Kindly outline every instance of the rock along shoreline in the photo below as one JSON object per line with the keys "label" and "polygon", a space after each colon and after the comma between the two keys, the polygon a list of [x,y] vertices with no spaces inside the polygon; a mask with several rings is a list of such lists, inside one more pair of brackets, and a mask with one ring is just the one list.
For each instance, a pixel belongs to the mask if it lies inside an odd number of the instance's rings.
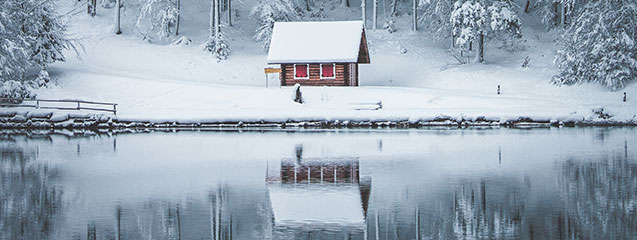
{"label": "rock along shoreline", "polygon": [[637,126],[637,120],[623,121],[617,121],[609,117],[602,117],[576,119],[568,118],[558,119],[522,117],[514,118],[501,118],[477,117],[473,118],[453,117],[442,115],[426,119],[356,120],[328,119],[273,121],[264,120],[252,121],[176,121],[140,120],[120,119],[113,115],[95,114],[66,114],[27,112],[16,112],[0,112],[0,129],[46,130],[51,129],[85,130],[146,129],[214,129],[245,128],[300,129],[308,128],[315,129],[373,129],[377,128],[398,129],[412,129],[432,127],[447,127],[451,128],[476,127],[506,127],[513,128],[536,127],[568,127],[609,126]]}

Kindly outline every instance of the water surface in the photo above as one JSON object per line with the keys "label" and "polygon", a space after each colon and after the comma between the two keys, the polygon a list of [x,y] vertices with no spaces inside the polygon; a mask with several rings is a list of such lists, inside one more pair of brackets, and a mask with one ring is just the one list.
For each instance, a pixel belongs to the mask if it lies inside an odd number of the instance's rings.
{"label": "water surface", "polygon": [[161,132],[130,134],[69,136],[62,134],[45,135],[0,133],[0,239],[459,239],[636,239],[637,224],[637,128],[552,128],[548,129],[474,129],[456,130],[255,132]]}

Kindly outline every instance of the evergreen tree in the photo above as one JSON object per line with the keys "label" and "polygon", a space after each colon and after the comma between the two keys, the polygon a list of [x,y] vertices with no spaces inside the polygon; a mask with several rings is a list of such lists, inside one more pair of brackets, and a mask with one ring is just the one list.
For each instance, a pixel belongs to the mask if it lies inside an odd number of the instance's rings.
{"label": "evergreen tree", "polygon": [[[48,80],[47,66],[54,62],[65,60],[62,51],[73,46],[64,33],[64,27],[59,21],[60,16],[56,14],[53,3],[46,0],[27,0],[21,1],[8,0],[0,2],[0,97],[22,98],[31,96],[29,89],[44,85]],[[34,67],[40,68],[39,77],[27,76],[27,72]]]}
{"label": "evergreen tree", "polygon": [[611,90],[620,89],[637,79],[637,46],[635,46],[637,26],[637,3],[633,0],[601,0],[584,5],[580,14],[566,30],[561,40],[562,49],[558,53],[555,61],[560,73],[553,78],[553,82],[559,85],[565,84],[570,85],[585,82],[597,82],[606,86]]}
{"label": "evergreen tree", "polygon": [[507,36],[517,37],[521,37],[519,18],[513,10],[513,4],[507,0],[471,0],[465,1],[459,0],[454,5],[454,10],[451,14],[450,20],[452,24],[454,36],[456,37],[456,44],[462,48],[466,48],[468,44],[478,42],[478,53],[476,57],[477,62],[484,62],[485,37],[494,37],[505,32]]}
{"label": "evergreen tree", "polygon": [[219,60],[226,60],[230,53],[229,47],[221,30],[221,12],[220,8],[221,2],[218,0],[211,0],[210,21],[210,35],[208,41],[206,45],[205,50],[211,52]]}
{"label": "evergreen tree", "polygon": [[[575,13],[575,0],[536,0],[533,5],[533,7],[535,14],[539,15],[543,24],[549,29],[557,27],[561,25],[566,27],[569,23],[569,19],[573,18]],[[528,6],[526,12],[530,12],[529,8]],[[530,1],[526,4],[530,5]]]}
{"label": "evergreen tree", "polygon": [[[433,33],[434,38],[439,40],[448,38],[452,36],[453,27],[450,22],[451,14],[454,10],[454,6],[453,1],[445,0],[420,0],[418,4],[420,9],[422,9],[423,13],[421,18],[418,20],[424,22],[426,27]],[[451,42],[455,41],[453,38]]]}
{"label": "evergreen tree", "polygon": [[392,0],[391,4],[390,5],[391,9],[390,18],[384,23],[383,28],[384,29],[388,31],[389,33],[393,33],[397,31],[395,24],[396,23],[396,19],[398,16],[398,4],[397,0]]}
{"label": "evergreen tree", "polygon": [[10,80],[21,79],[26,71],[30,63],[29,59],[30,55],[29,50],[30,37],[22,31],[22,27],[21,20],[23,12],[20,4],[16,1],[0,1],[0,80],[5,81]]}
{"label": "evergreen tree", "polygon": [[170,27],[176,25],[179,16],[179,12],[177,4],[171,0],[146,0],[137,19],[135,26],[144,39],[152,39],[152,35],[159,36],[161,39],[169,37],[171,32]]}
{"label": "evergreen tree", "polygon": [[251,14],[253,17],[257,19],[259,26],[256,31],[254,37],[255,41],[261,42],[265,51],[269,50],[270,41],[272,34],[274,23],[278,21],[291,21],[297,19],[298,15],[295,10],[293,3],[289,0],[258,0],[257,5],[252,9]]}
{"label": "evergreen tree", "polygon": [[29,17],[29,24],[25,25],[32,41],[30,47],[32,50],[31,57],[33,62],[44,70],[49,64],[58,61],[64,62],[65,58],[62,51],[68,48],[69,42],[64,34],[65,29],[63,25],[58,21],[58,17],[50,5],[43,1],[33,1],[32,7],[36,9],[27,9],[27,11],[32,11]]}

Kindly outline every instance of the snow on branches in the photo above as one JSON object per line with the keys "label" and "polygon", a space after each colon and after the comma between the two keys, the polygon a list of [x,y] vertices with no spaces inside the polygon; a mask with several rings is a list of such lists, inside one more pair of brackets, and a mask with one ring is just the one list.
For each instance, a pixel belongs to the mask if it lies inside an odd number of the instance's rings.
{"label": "snow on branches", "polygon": [[437,39],[443,39],[447,38],[451,36],[452,28],[450,21],[451,12],[454,10],[454,5],[453,1],[445,0],[419,0],[418,4],[418,8],[424,12],[418,20],[424,22],[427,27],[432,30],[433,36]]}
{"label": "snow on branches", "polygon": [[[59,17],[54,10],[54,5],[48,0],[30,0],[18,1],[10,0],[0,2],[0,96],[21,98],[30,96],[29,89],[45,84],[48,79],[47,66],[56,61],[65,61],[63,50],[73,47],[72,43],[66,38],[64,26],[59,21]],[[40,68],[40,75],[45,77],[26,76],[30,69],[35,67]]]}
{"label": "snow on branches", "polygon": [[612,90],[617,90],[623,88],[630,82],[634,82],[637,78],[637,49],[635,36],[637,29],[637,4],[631,0],[603,0],[596,2],[592,2],[584,6],[580,14],[566,30],[561,40],[562,48],[554,60],[560,73],[551,80],[556,84],[560,85],[564,84],[568,85],[586,82],[597,82]]}
{"label": "snow on branches", "polygon": [[258,1],[254,8],[252,9],[251,14],[258,22],[259,26],[255,32],[254,39],[259,42],[261,42],[265,51],[269,50],[270,41],[272,34],[274,23],[278,21],[289,21],[297,19],[297,15],[293,3],[289,0],[258,0]]}
{"label": "snow on branches", "polygon": [[513,4],[507,0],[459,0],[454,5],[454,9],[451,13],[450,21],[452,25],[453,34],[456,38],[456,44],[462,47],[466,47],[469,43],[476,42],[479,44],[479,54],[475,56],[483,63],[484,47],[484,39],[487,35],[494,37],[502,33],[507,33],[508,36],[515,37],[521,37],[520,27],[521,27],[519,18],[513,9]]}
{"label": "snow on branches", "polygon": [[467,2],[457,1],[454,6],[454,10],[451,14],[451,21],[453,28],[454,34],[456,37],[456,44],[463,45],[475,41],[478,34],[483,34],[487,32],[486,25],[488,17],[486,10],[481,1],[465,1]]}
{"label": "snow on branches", "polygon": [[147,0],[141,9],[141,10],[136,22],[135,27],[145,39],[152,39],[152,35],[158,36],[162,39],[169,37],[171,32],[170,27],[176,24],[179,13],[176,3],[171,0]]}
{"label": "snow on branches", "polygon": [[230,54],[229,46],[226,41],[222,32],[219,32],[210,37],[206,44],[205,49],[207,51],[213,53],[214,56],[219,60],[226,60],[227,58]]}
{"label": "snow on branches", "polygon": [[220,0],[211,0],[210,19],[210,34],[204,50],[211,52],[216,57],[218,61],[225,60],[230,54],[229,47],[221,30],[221,12],[220,8],[221,4]]}

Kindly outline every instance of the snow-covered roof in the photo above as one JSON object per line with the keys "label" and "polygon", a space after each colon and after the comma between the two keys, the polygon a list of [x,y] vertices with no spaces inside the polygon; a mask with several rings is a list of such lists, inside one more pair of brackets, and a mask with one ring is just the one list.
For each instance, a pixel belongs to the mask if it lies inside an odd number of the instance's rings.
{"label": "snow-covered roof", "polygon": [[[275,22],[267,60],[269,64],[294,63],[325,63],[330,62],[351,63],[369,63],[366,43],[364,38],[363,21],[331,21],[327,22]],[[364,54],[363,61],[359,62],[359,54]],[[363,49],[364,53],[359,53],[359,49]]]}
{"label": "snow-covered roof", "polygon": [[364,212],[361,203],[361,196],[357,185],[348,184],[344,185],[305,185],[301,184],[292,186],[286,186],[279,184],[269,184],[268,187],[271,204],[274,215],[275,225],[280,226],[289,226],[312,225],[317,226],[334,224],[356,228],[363,228],[365,223]]}

